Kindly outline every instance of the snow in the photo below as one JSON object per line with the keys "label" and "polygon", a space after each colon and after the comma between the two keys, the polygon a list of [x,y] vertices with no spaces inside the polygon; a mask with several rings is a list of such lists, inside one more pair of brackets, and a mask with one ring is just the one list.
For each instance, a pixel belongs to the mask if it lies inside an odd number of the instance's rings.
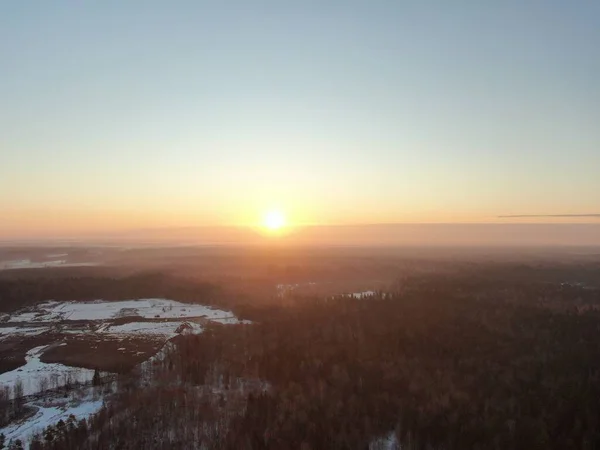
{"label": "snow", "polygon": [[144,361],[140,363],[139,368],[140,366],[143,379],[147,382],[151,382],[152,378],[152,370],[154,365],[159,363],[163,361],[167,356],[175,347],[175,346],[171,341],[167,341],[159,351],[149,358]]}
{"label": "snow", "polygon": [[370,290],[368,290],[366,291],[354,293],[351,295],[355,298],[359,299],[370,296],[375,294],[377,292]]}
{"label": "snow", "polygon": [[9,322],[29,322],[34,321],[36,317],[36,313],[34,312],[25,312],[27,313],[22,313],[18,315],[18,320],[15,320],[15,317],[11,317],[8,321]]}
{"label": "snow", "polygon": [[[200,324],[182,319],[199,317],[225,324],[252,323],[248,321],[240,321],[230,312],[195,304],[187,304],[165,299],[143,299],[112,302],[103,301],[85,302],[64,302],[48,301],[10,316],[6,327],[0,329],[0,340],[9,336],[29,336],[42,333],[64,320],[93,321],[107,321],[90,326],[97,327],[95,334],[99,342],[103,341],[103,336],[113,336],[121,340],[130,337],[141,337],[145,336],[167,340],[179,334],[201,333],[203,328]],[[40,361],[40,356],[49,346],[39,346],[28,351],[25,358],[26,365],[0,375],[0,387],[7,384],[11,389],[19,379],[23,382],[24,395],[31,395],[40,391],[42,387],[53,389],[69,383],[88,382],[93,378],[93,370],[71,367],[57,363],[46,364]],[[139,317],[147,319],[159,318],[164,320],[138,321],[116,325],[110,323],[111,319],[123,317]],[[74,329],[69,330],[67,323],[61,323],[61,333],[90,334],[91,327]],[[39,324],[44,326],[17,326],[31,323]]]}
{"label": "snow", "polygon": [[[142,367],[151,366],[154,361],[161,359],[172,345],[169,339],[179,334],[202,333],[203,327],[189,318],[203,318],[225,324],[252,323],[248,321],[240,321],[231,312],[195,304],[187,304],[165,299],[142,299],[111,302],[99,300],[91,302],[66,302],[48,301],[3,317],[5,327],[0,327],[0,340],[9,336],[29,336],[43,333],[55,327],[62,333],[90,333],[102,343],[103,336],[113,336],[120,340],[133,336],[146,336],[163,338],[167,343],[160,352],[142,363]],[[75,401],[59,397],[60,391],[51,391],[39,396],[41,389],[55,389],[70,383],[87,383],[93,379],[94,370],[72,367],[57,363],[42,363],[39,358],[50,345],[46,345],[33,348],[27,352],[25,358],[26,364],[14,370],[0,374],[0,388],[7,386],[12,390],[19,379],[23,384],[23,393],[26,397],[26,405],[37,410],[30,418],[11,424],[0,431],[5,434],[7,443],[11,440],[21,439],[27,448],[31,436],[62,419],[66,421],[71,413],[80,419],[96,412],[102,407],[102,401],[93,399],[88,395],[83,400]],[[81,323],[58,323],[67,320],[98,321],[80,329]],[[130,317],[133,322],[115,325],[112,319]],[[48,395],[57,397],[51,402],[40,398]],[[163,320],[139,321],[134,318]],[[65,341],[51,345],[66,345]],[[80,389],[92,389],[89,385]],[[117,350],[124,351],[125,346]]]}
{"label": "snow", "polygon": [[65,320],[104,320],[118,317],[135,316],[146,318],[170,318],[175,319],[179,318],[202,317],[213,320],[218,319],[228,319],[228,323],[238,323],[231,312],[211,308],[203,305],[193,304],[187,304],[165,299],[142,299],[138,300],[131,300],[111,302],[99,300],[92,302],[56,302],[52,301],[43,303],[36,307],[37,312],[25,312],[13,315],[8,322],[21,322],[32,321],[41,322]]}
{"label": "snow", "polygon": [[369,450],[401,450],[402,447],[397,438],[396,433],[391,432],[387,435],[373,440],[369,445]]}
{"label": "snow", "polygon": [[49,327],[0,327],[0,340],[4,339],[11,336],[19,335],[32,336],[40,334],[45,332],[49,330]]}
{"label": "snow", "polygon": [[196,323],[180,322],[132,322],[127,324],[110,326],[102,330],[104,332],[110,334],[143,335],[156,335],[160,336],[173,337],[177,335],[177,329],[184,324],[189,325],[191,334],[202,333],[202,327]]}
{"label": "snow", "polygon": [[290,292],[302,287],[309,286],[314,286],[318,283],[310,281],[312,282],[303,283],[287,284],[277,284],[276,286],[276,290],[278,294],[280,297],[290,293]]}
{"label": "snow", "polygon": [[226,317],[222,318],[212,319],[213,322],[215,322],[223,324],[252,324],[252,321],[246,320],[241,320],[241,321],[234,316],[230,316],[232,317]]}
{"label": "snow", "polygon": [[38,261],[32,261],[29,259],[21,259],[23,260],[18,260],[0,261],[0,270],[17,269],[31,269],[53,267],[70,267],[91,266],[98,265],[95,263],[88,262],[78,263],[69,263],[63,259],[56,260]]}
{"label": "snow", "polygon": [[26,364],[14,370],[0,374],[0,385],[7,385],[12,388],[18,379],[23,382],[24,394],[26,396],[34,394],[41,390],[41,381],[44,379],[48,380],[48,388],[55,388],[63,386],[69,382],[87,382],[92,380],[94,371],[87,369],[71,367],[58,363],[44,363],[40,361],[40,357],[48,346],[39,346],[28,351],[25,358]]}
{"label": "snow", "polygon": [[157,353],[145,361],[141,363],[142,369],[153,364],[153,363],[163,361],[168,354],[176,347],[172,342],[168,341]]}
{"label": "snow", "polygon": [[29,406],[33,406],[38,408],[37,412],[32,416],[23,422],[11,424],[0,431],[0,433],[4,433],[6,438],[6,444],[11,440],[21,439],[26,449],[33,434],[40,432],[47,427],[55,424],[62,419],[65,423],[70,415],[74,415],[77,420],[88,417],[100,410],[103,404],[103,400],[88,400],[80,403],[71,402],[63,403],[50,403],[47,407],[40,404],[29,404]]}

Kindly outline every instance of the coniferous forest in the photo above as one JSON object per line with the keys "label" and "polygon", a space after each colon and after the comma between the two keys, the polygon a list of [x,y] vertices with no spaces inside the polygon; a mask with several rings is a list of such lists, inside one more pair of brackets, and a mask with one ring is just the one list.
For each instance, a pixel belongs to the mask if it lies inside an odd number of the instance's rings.
{"label": "coniferous forest", "polygon": [[505,270],[483,267],[455,273],[406,276],[386,292],[375,292],[367,296],[296,297],[255,309],[239,304],[238,310],[251,311],[253,324],[232,326],[208,325],[202,334],[176,337],[151,364],[118,376],[116,396],[91,420],[58,424],[33,439],[31,449],[367,449],[386,448],[381,438],[391,436],[405,449],[592,449],[600,447],[600,291],[593,287],[547,280],[518,267]]}

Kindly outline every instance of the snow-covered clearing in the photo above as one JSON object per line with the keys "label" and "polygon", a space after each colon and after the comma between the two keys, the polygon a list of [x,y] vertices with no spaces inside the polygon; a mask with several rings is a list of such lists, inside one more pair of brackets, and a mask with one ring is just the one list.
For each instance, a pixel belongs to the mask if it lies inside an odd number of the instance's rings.
{"label": "snow-covered clearing", "polygon": [[316,285],[318,283],[314,282],[307,282],[307,283],[285,284],[279,284],[275,285],[278,296],[282,296],[286,294],[288,294],[295,290],[299,288],[306,287],[311,287]]}
{"label": "snow-covered clearing", "polygon": [[241,321],[234,316],[229,316],[231,317],[216,318],[210,320],[213,322],[224,324],[252,324],[252,321],[248,320],[241,320]]}
{"label": "snow-covered clearing", "polygon": [[388,435],[373,440],[369,445],[369,450],[402,450],[402,447],[397,438],[396,433],[392,432]]}
{"label": "snow-covered clearing", "polygon": [[45,332],[50,329],[47,327],[0,327],[0,340],[1,340],[9,336],[32,336],[40,334]]}
{"label": "snow-covered clearing", "polygon": [[8,321],[9,322],[30,322],[35,320],[36,318],[36,314],[38,313],[32,312],[25,312],[21,313],[17,313],[19,314],[16,316],[19,319],[15,320],[15,316],[11,316]]}
{"label": "snow-covered clearing", "polygon": [[70,383],[81,383],[91,381],[93,377],[94,371],[88,369],[72,367],[57,363],[44,363],[40,361],[40,357],[44,351],[48,346],[39,346],[28,351],[25,358],[26,364],[14,370],[0,374],[0,385],[7,385],[11,388],[19,379],[23,382],[24,394],[26,396],[34,394],[42,390],[60,387]]}
{"label": "snow-covered clearing", "polygon": [[232,312],[221,310],[198,304],[187,304],[165,299],[140,299],[112,302],[99,300],[91,302],[59,302],[51,301],[40,304],[35,307],[35,311],[27,311],[13,315],[9,318],[10,323],[31,321],[40,322],[46,322],[64,320],[104,320],[121,317],[136,316],[147,318],[157,318],[172,319],[196,317],[204,317],[210,320],[226,320],[230,323],[239,323]]}
{"label": "snow-covered clearing", "polygon": [[[55,341],[49,345],[36,346],[27,352],[25,358],[26,364],[14,370],[0,374],[0,388],[8,385],[12,396],[14,386],[21,380],[27,407],[36,408],[36,413],[21,422],[14,422],[0,431],[5,434],[7,443],[11,440],[21,439],[26,448],[32,435],[61,420],[66,421],[72,413],[78,420],[96,412],[102,407],[102,401],[87,395],[77,400],[71,400],[58,396],[60,391],[51,391],[62,386],[90,382],[93,378],[94,370],[72,367],[57,363],[44,363],[39,360],[41,356],[50,346],[65,345],[73,334],[86,335],[92,349],[105,339],[112,341],[123,341],[129,338],[150,338],[154,341],[162,339],[166,344],[157,354],[140,364],[143,369],[150,369],[154,362],[161,359],[172,345],[169,339],[180,334],[196,334],[202,332],[205,321],[212,321],[224,324],[252,323],[238,320],[232,312],[196,304],[187,304],[165,299],[141,299],[111,302],[100,300],[88,302],[66,302],[48,301],[2,317],[4,327],[0,327],[0,340],[10,336],[33,336],[49,331],[47,340]],[[93,388],[88,386],[78,386],[76,390],[92,392]],[[127,351],[128,346],[117,347],[117,352]],[[43,337],[36,338],[33,346],[43,342]],[[49,391],[43,394],[38,394],[42,391]]]}
{"label": "snow-covered clearing", "polygon": [[360,299],[374,295],[376,292],[371,290],[367,290],[367,291],[353,293],[352,296],[353,297],[355,298]]}
{"label": "snow-covered clearing", "polygon": [[[226,324],[251,323],[239,320],[230,312],[195,304],[187,304],[165,299],[144,299],[110,302],[105,301],[83,302],[63,302],[49,301],[16,313],[7,319],[11,326],[0,328],[0,340],[9,336],[31,336],[51,330],[71,335],[80,333],[89,335],[95,328],[95,336],[102,340],[101,335],[123,337],[144,337],[167,340],[179,334],[194,334],[201,333],[203,329],[200,324],[182,319],[198,317]],[[48,346],[39,346],[28,351],[25,358],[27,364],[12,371],[0,374],[0,383],[12,388],[18,379],[22,380],[25,395],[30,395],[44,389],[55,388],[69,383],[86,382],[92,380],[93,370],[71,367],[57,363],[46,364],[40,361],[40,356]],[[77,329],[69,329],[69,324],[63,320],[94,321],[103,322],[83,329],[79,323],[74,325]],[[113,324],[112,320],[125,317],[155,319],[151,321],[134,321],[129,323]],[[33,323],[46,326],[18,326],[18,324]]]}
{"label": "snow-covered clearing", "polygon": [[59,420],[66,422],[71,414],[78,420],[86,418],[100,410],[103,404],[103,400],[94,400],[87,398],[80,402],[66,400],[46,402],[37,401],[26,404],[38,409],[34,415],[23,421],[13,423],[1,430],[0,433],[4,433],[7,443],[11,440],[20,439],[27,449],[29,441],[34,434],[40,432],[47,427],[51,425],[55,425]]}
{"label": "snow-covered clearing", "polygon": [[132,322],[126,324],[109,326],[101,330],[104,333],[110,334],[142,336],[147,335],[155,335],[168,337],[168,338],[176,336],[179,334],[197,334],[202,332],[203,328],[199,324],[186,322]]}
{"label": "snow-covered clearing", "polygon": [[95,263],[88,262],[76,263],[70,263],[66,260],[62,259],[57,260],[37,261],[32,261],[29,259],[25,259],[19,260],[0,261],[0,270],[17,269],[31,269],[55,267],[76,267],[91,266],[98,265]]}

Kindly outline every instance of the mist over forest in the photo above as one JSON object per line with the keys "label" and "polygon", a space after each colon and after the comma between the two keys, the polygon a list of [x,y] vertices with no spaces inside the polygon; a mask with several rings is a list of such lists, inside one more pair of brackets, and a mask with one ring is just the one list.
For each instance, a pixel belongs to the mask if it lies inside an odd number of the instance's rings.
{"label": "mist over forest", "polygon": [[54,233],[47,234],[43,233],[29,234],[21,232],[0,236],[0,241],[30,244],[62,242],[72,244],[80,243],[84,245],[91,243],[99,244],[132,245],[243,245],[329,246],[360,247],[371,246],[416,247],[537,247],[600,246],[600,223],[512,223],[436,223],[349,225],[325,225],[289,226],[281,235],[274,237],[259,227],[237,226],[213,226],[135,229],[123,231],[106,230],[102,232]]}
{"label": "mist over forest", "polygon": [[0,439],[9,448],[52,449],[120,448],[293,449],[583,449],[600,445],[597,423],[600,368],[599,308],[600,304],[600,250],[589,247],[524,247],[520,248],[313,246],[87,246],[3,247],[0,253]]}
{"label": "mist over forest", "polygon": [[0,1],[0,450],[600,450],[600,1],[432,1],[351,0],[78,2],[74,0],[29,1]]}

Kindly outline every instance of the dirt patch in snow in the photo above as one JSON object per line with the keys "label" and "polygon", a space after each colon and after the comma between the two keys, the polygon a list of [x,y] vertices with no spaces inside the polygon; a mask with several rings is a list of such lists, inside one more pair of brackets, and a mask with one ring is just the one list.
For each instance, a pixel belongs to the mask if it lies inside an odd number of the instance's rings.
{"label": "dirt patch in snow", "polygon": [[41,360],[48,363],[55,362],[67,365],[92,369],[97,368],[102,371],[126,373],[161,349],[164,344],[164,339],[136,338],[127,337],[123,338],[113,338],[109,336],[99,336],[91,334],[87,336],[74,335],[65,339],[66,345],[57,346],[48,350],[42,355]]}
{"label": "dirt patch in snow", "polygon": [[25,357],[28,351],[35,347],[51,343],[53,339],[46,334],[42,335],[32,336],[9,336],[0,341],[0,374],[14,370],[26,364]]}

